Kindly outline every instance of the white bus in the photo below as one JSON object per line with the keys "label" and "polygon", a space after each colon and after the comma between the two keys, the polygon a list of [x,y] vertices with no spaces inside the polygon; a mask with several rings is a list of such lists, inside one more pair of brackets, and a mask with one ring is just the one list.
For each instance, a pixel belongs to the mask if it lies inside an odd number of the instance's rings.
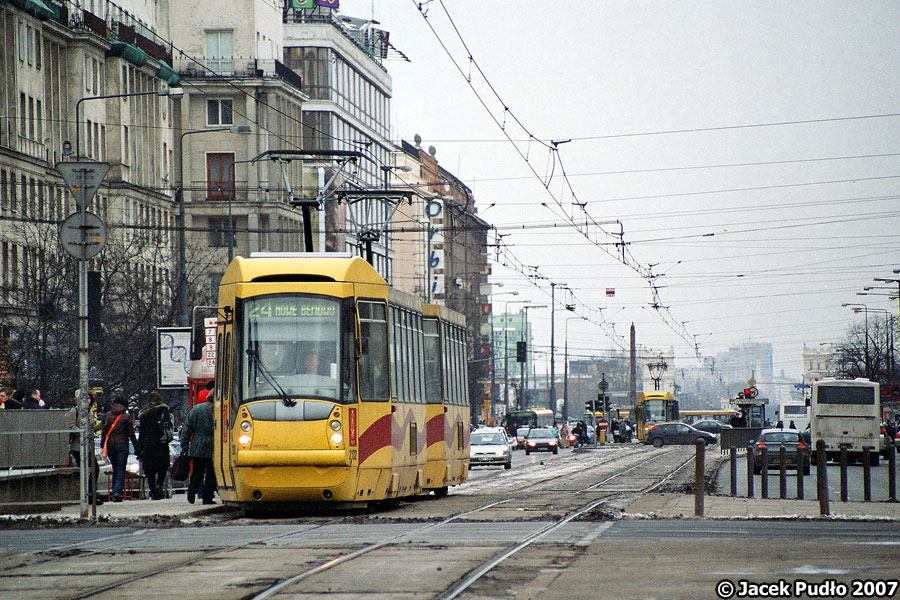
{"label": "white bus", "polygon": [[811,391],[810,416],[812,449],[814,453],[818,439],[825,440],[827,459],[839,459],[841,445],[848,449],[848,461],[858,460],[862,461],[864,447],[871,447],[871,465],[877,465],[880,447],[880,388],[878,383],[861,378],[850,380],[829,379],[813,382]]}
{"label": "white bus", "polygon": [[781,402],[780,409],[780,419],[783,423],[785,428],[788,428],[792,422],[796,429],[801,432],[805,431],[810,424],[809,409],[804,398],[798,399],[790,398]]}

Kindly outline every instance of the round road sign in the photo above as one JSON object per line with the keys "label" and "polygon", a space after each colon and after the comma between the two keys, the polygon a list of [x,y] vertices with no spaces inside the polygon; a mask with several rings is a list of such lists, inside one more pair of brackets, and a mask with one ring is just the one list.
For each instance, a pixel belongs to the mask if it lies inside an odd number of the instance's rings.
{"label": "round road sign", "polygon": [[609,387],[609,383],[604,379],[599,382],[598,383],[598,388],[601,392],[605,392],[607,391]]}
{"label": "round road sign", "polygon": [[73,257],[79,260],[85,260],[95,257],[103,248],[106,241],[106,225],[97,215],[87,212],[76,212],[66,218],[60,227],[60,240],[64,250]]}

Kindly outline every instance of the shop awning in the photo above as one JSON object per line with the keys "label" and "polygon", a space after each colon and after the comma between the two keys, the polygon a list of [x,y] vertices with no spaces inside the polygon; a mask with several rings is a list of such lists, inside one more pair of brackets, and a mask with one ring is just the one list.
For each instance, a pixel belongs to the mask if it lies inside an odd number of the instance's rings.
{"label": "shop awning", "polygon": [[180,82],[180,78],[170,66],[165,61],[160,61],[160,66],[157,72],[156,76],[160,79],[164,81],[170,86],[177,86]]}

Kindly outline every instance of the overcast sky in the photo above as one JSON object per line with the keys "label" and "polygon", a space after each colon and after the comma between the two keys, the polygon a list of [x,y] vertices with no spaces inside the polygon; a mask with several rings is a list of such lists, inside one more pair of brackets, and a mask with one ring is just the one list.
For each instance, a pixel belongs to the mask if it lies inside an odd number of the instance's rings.
{"label": "overcast sky", "polygon": [[[884,297],[855,295],[900,265],[900,34],[900,2],[624,2],[450,1],[425,3],[426,21],[414,1],[341,0],[342,13],[377,20],[410,62],[389,60],[385,64],[393,78],[392,115],[395,141],[421,135],[424,147],[435,146],[440,164],[470,185],[481,216],[498,229],[509,262],[536,267],[539,274],[573,290],[576,314],[557,309],[557,370],[561,370],[566,317],[577,314],[612,323],[607,330],[575,320],[568,324],[570,354],[599,354],[625,344],[632,321],[642,347],[676,350],[677,368],[698,366],[694,342],[703,356],[712,356],[742,342],[771,342],[776,372],[798,377],[802,370],[801,348],[839,340],[857,316],[841,303],[867,302],[871,324],[883,308],[897,313],[897,304]],[[494,264],[495,292],[519,291],[519,296],[495,296],[495,314],[509,299],[549,304],[550,284]],[[629,266],[616,259],[615,239],[583,227],[588,217],[610,232],[624,231]],[[550,311],[532,310],[538,346],[550,346]],[[655,273],[663,315],[655,310],[646,274]]]}

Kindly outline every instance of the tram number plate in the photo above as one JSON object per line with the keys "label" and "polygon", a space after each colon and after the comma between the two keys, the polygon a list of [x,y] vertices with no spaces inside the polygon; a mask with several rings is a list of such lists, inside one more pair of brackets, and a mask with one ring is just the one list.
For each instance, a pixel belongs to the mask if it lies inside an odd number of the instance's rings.
{"label": "tram number plate", "polygon": [[352,462],[356,462],[357,460],[357,450],[353,449],[351,449],[349,453],[350,461]]}

